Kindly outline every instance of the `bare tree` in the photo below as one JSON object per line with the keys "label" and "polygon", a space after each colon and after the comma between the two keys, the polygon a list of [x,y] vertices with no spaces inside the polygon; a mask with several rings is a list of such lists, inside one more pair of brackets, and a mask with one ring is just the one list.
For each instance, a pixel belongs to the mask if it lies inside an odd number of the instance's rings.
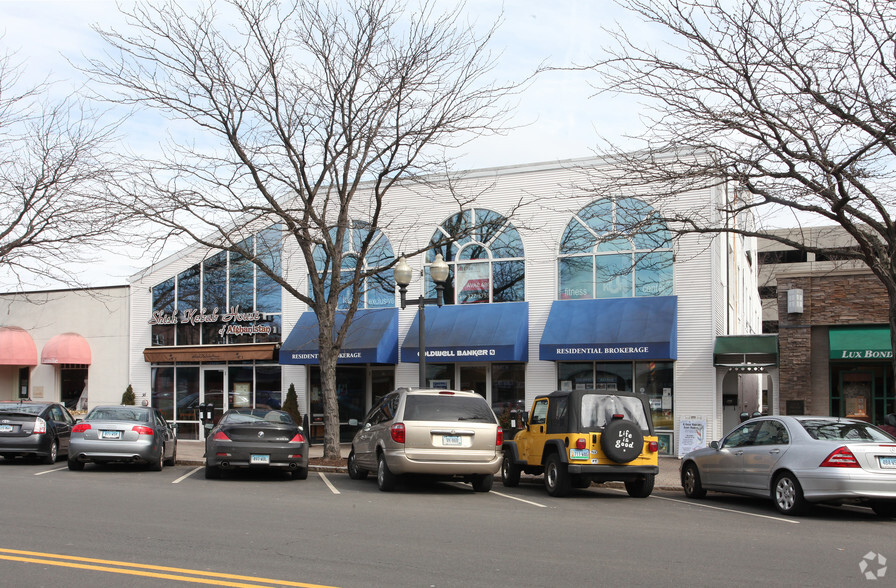
{"label": "bare tree", "polygon": [[44,84],[23,84],[24,65],[15,63],[13,54],[7,53],[0,57],[0,275],[7,286],[19,289],[58,283],[68,286],[83,286],[83,266],[96,258],[97,248],[111,244],[120,227],[114,211],[102,203],[107,200],[103,195],[113,170],[107,148],[113,138],[117,124],[101,122],[102,116],[77,97],[54,101],[49,97],[50,85]]}
{"label": "bare tree", "polygon": [[891,337],[896,348],[896,225],[892,217],[896,196],[896,4],[883,0],[778,0],[745,3],[716,0],[619,0],[619,4],[649,23],[636,37],[619,28],[611,32],[614,41],[604,57],[592,67],[599,75],[596,88],[604,92],[619,92],[641,98],[645,105],[645,135],[632,137],[642,149],[615,156],[619,173],[594,179],[595,190],[618,194],[649,187],[660,203],[697,188],[726,189],[725,206],[660,213],[650,220],[663,220],[680,233],[729,232],[772,239],[801,250],[820,252],[818,244],[800,238],[799,232],[774,234],[765,230],[771,219],[789,214],[796,223],[835,224],[844,228],[859,246],[841,254],[864,262],[882,282],[889,296]]}
{"label": "bare tree", "polygon": [[[384,204],[395,185],[448,169],[446,150],[474,137],[497,130],[506,115],[502,100],[520,86],[489,80],[495,59],[487,49],[494,27],[479,34],[461,19],[462,6],[437,14],[433,2],[424,2],[415,12],[392,0],[353,0],[345,2],[251,0],[234,1],[217,13],[218,5],[190,6],[189,12],[176,3],[139,5],[127,15],[131,32],[99,31],[109,43],[110,55],[91,61],[87,73],[113,90],[115,102],[152,108],[188,127],[191,137],[173,137],[160,160],[146,162],[126,191],[133,213],[143,215],[171,234],[184,235],[199,244],[240,254],[315,313],[319,322],[320,364],[325,417],[324,458],[339,457],[339,419],[335,381],[336,359],[368,279],[397,261],[385,257],[372,267],[352,261],[367,259],[377,231],[397,221],[382,218]],[[269,247],[288,246],[300,252],[309,275],[310,293],[244,245],[248,235],[272,224],[281,226],[284,243],[266,243]],[[344,247],[355,219],[364,221],[363,237],[349,260]],[[351,300],[340,330],[332,332],[340,300]]]}

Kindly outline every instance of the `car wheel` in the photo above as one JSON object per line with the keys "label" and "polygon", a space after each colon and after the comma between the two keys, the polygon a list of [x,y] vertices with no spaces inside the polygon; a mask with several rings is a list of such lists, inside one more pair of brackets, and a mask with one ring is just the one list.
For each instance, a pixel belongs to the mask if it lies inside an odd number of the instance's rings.
{"label": "car wheel", "polygon": [[84,467],[85,467],[85,463],[73,458],[69,457],[67,461],[68,465],[68,469],[71,471],[83,471]]}
{"label": "car wheel", "polygon": [[885,518],[896,518],[896,502],[888,501],[876,501],[871,503],[871,507],[878,516]]}
{"label": "car wheel", "polygon": [[148,466],[150,471],[162,471],[164,464],[164,444],[160,449],[159,453],[158,458],[151,461]]}
{"label": "car wheel", "polygon": [[472,479],[472,487],[475,492],[489,492],[492,488],[494,481],[494,475],[489,474],[487,475],[474,475]]}
{"label": "car wheel", "polygon": [[365,480],[368,476],[368,471],[359,467],[356,461],[356,459],[353,449],[349,455],[347,461],[347,470],[351,480]]}
{"label": "car wheel", "polygon": [[169,466],[176,466],[177,447],[176,443],[175,443],[173,452],[171,458],[165,460],[164,465]]}
{"label": "car wheel", "polygon": [[380,490],[386,492],[394,490],[397,483],[397,476],[390,471],[383,455],[381,453],[378,457],[377,482]]}
{"label": "car wheel", "polygon": [[606,456],[615,463],[628,463],[639,457],[643,449],[643,434],[640,428],[631,420],[618,419],[608,423],[601,435],[600,446]]}
{"label": "car wheel", "polygon": [[699,499],[706,496],[706,491],[702,486],[699,472],[696,464],[692,462],[687,462],[682,470],[681,477],[681,482],[685,497]]}
{"label": "car wheel", "polygon": [[519,485],[521,473],[521,468],[519,465],[515,464],[510,453],[505,451],[502,463],[501,475],[503,487],[515,487]]}
{"label": "car wheel", "polygon": [[630,497],[637,498],[645,498],[650,496],[654,487],[655,479],[655,475],[646,475],[642,478],[628,481],[624,483],[626,490]]}
{"label": "car wheel", "polygon": [[53,464],[57,461],[58,455],[58,440],[52,440],[50,448],[48,455],[44,457],[43,463],[48,464]]}
{"label": "car wheel", "polygon": [[306,480],[308,476],[308,467],[300,467],[292,471],[292,480]]}
{"label": "car wheel", "polygon": [[220,469],[216,466],[209,465],[206,461],[204,472],[206,479],[218,479],[221,477],[221,473]]}
{"label": "car wheel", "polygon": [[776,477],[773,485],[772,498],[778,511],[783,514],[792,515],[798,515],[803,513],[807,510],[808,504],[804,498],[801,487],[796,477],[792,473],[785,472]]}
{"label": "car wheel", "polygon": [[559,455],[555,453],[548,456],[545,466],[544,481],[546,489],[549,495],[556,497],[561,497],[565,496],[569,493],[571,485],[570,478],[566,464],[561,462]]}

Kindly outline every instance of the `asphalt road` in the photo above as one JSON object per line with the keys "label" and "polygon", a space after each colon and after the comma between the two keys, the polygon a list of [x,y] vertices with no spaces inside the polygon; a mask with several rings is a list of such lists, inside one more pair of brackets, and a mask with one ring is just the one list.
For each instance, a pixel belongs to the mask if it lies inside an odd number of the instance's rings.
{"label": "asphalt road", "polygon": [[468,485],[456,483],[408,484],[391,494],[377,491],[375,480],[352,481],[343,473],[311,472],[304,482],[273,474],[237,474],[222,480],[205,480],[201,468],[180,465],[156,473],[129,466],[89,466],[82,472],[69,472],[62,461],[54,466],[0,462],[0,586],[65,586],[75,588],[120,585],[140,587],[205,585],[222,586],[454,587],[459,586],[717,586],[721,585],[840,586],[894,585],[896,565],[871,585],[863,573],[879,574],[883,568],[879,555],[896,564],[896,521],[884,520],[863,508],[818,508],[805,518],[780,518],[770,502],[713,494],[701,501],[686,500],[680,492],[658,491],[648,499],[632,499],[622,490],[591,487],[560,500],[548,497],[540,483],[504,489],[498,481],[491,493],[474,493]]}

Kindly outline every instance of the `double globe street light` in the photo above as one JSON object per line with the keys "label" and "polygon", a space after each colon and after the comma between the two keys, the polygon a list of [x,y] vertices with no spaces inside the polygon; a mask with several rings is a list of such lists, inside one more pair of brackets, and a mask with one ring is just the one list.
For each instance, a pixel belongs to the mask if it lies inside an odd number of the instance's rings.
{"label": "double globe street light", "polygon": [[395,280],[400,292],[401,308],[405,309],[408,303],[418,305],[419,337],[419,388],[426,388],[425,332],[425,318],[424,309],[426,304],[435,304],[440,307],[443,305],[445,283],[448,279],[449,269],[441,254],[437,254],[434,261],[429,267],[430,275],[434,281],[437,295],[434,299],[421,296],[415,300],[406,300],[407,288],[411,281],[413,274],[413,270],[408,264],[403,254],[393,270]]}

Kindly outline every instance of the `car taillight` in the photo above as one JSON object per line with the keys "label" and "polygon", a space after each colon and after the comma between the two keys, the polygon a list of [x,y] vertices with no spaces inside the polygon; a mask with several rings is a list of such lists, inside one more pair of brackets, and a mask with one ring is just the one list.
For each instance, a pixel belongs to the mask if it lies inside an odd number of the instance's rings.
{"label": "car taillight", "polygon": [[91,429],[91,425],[86,423],[78,423],[72,428],[72,432],[75,433],[80,433]]}
{"label": "car taillight", "polygon": [[212,439],[218,441],[231,441],[231,439],[222,431],[217,431],[212,438]]}
{"label": "car taillight", "polygon": [[819,467],[841,467],[856,468],[861,467],[853,453],[844,445],[833,452],[821,463]]}
{"label": "car taillight", "polygon": [[587,442],[585,438],[578,438],[576,441],[576,449],[586,449],[587,445]]}
{"label": "car taillight", "polygon": [[304,443],[305,441],[305,437],[300,433],[298,433],[288,442],[293,443]]}
{"label": "car taillight", "polygon": [[497,427],[496,440],[496,446],[498,446],[499,447],[503,445],[503,429],[499,426]]}
{"label": "car taillight", "polygon": [[390,429],[391,437],[394,442],[399,443],[405,443],[405,427],[403,423],[394,423]]}
{"label": "car taillight", "polygon": [[35,434],[43,434],[47,432],[47,425],[46,421],[42,418],[36,416],[33,432]]}
{"label": "car taillight", "polygon": [[658,442],[656,441],[652,441],[648,443],[648,448],[650,452],[658,452]]}
{"label": "car taillight", "polygon": [[454,395],[455,393],[456,392],[450,391],[446,391],[444,390],[439,392],[440,395]]}
{"label": "car taillight", "polygon": [[153,428],[146,426],[141,426],[137,425],[132,427],[132,430],[138,433],[138,435],[153,435],[154,433]]}

